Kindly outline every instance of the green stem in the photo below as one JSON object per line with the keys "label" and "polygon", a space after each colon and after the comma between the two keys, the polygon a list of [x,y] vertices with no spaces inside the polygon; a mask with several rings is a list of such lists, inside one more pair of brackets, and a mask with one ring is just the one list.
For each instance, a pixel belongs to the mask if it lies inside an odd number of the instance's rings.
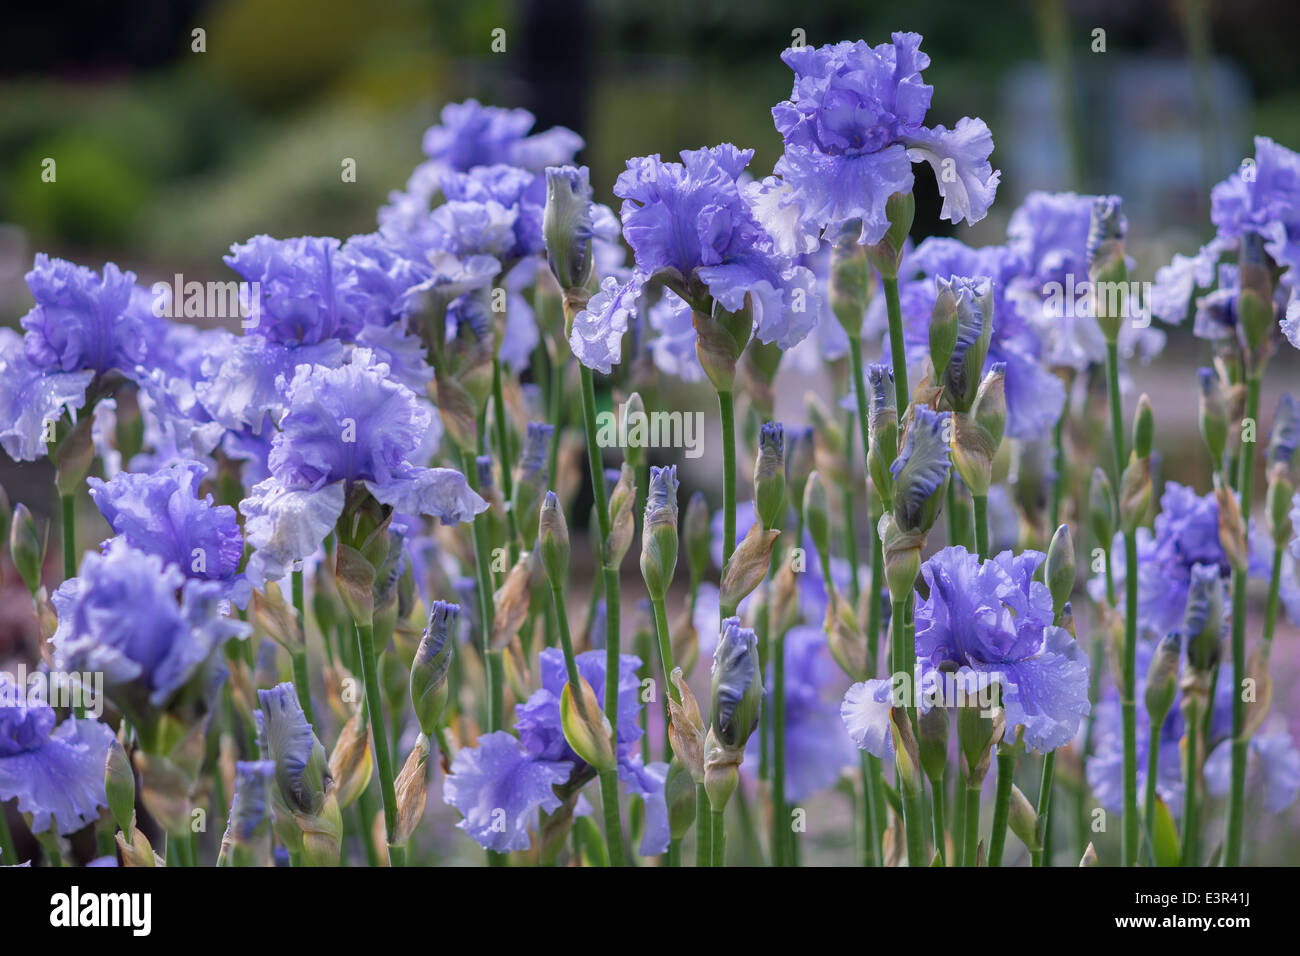
{"label": "green stem", "polygon": [[725,838],[724,809],[712,809],[711,814],[711,867],[725,867]]}
{"label": "green stem", "polygon": [[[1125,530],[1124,535],[1127,572],[1125,576],[1125,636],[1122,675],[1121,706],[1123,733],[1123,780],[1124,802],[1122,851],[1124,866],[1136,866],[1139,841],[1139,824],[1137,790],[1136,706],[1137,573],[1136,537],[1132,531]],[[1122,488],[1122,477],[1126,458],[1122,403],[1119,387],[1119,363],[1117,342],[1107,342],[1106,367],[1114,453],[1114,487],[1118,493]]]}
{"label": "green stem", "polygon": [[[735,442],[734,397],[731,392],[719,390],[717,393],[722,431],[723,455],[723,494],[724,526],[722,548],[722,561],[724,573],[735,547],[736,529],[736,453]],[[734,616],[735,606],[725,606],[720,609],[722,619]]]}
{"label": "green stem", "polygon": [[941,864],[947,867],[946,853],[945,818],[944,799],[945,793],[942,779],[931,779],[931,802],[933,822],[933,835],[937,853]]}
{"label": "green stem", "polygon": [[[1249,733],[1246,723],[1246,702],[1240,688],[1247,671],[1245,629],[1246,622],[1247,568],[1234,569],[1232,579],[1232,644],[1233,676],[1238,685],[1232,692],[1232,746],[1231,787],[1228,804],[1228,821],[1225,839],[1224,866],[1241,866],[1246,767]],[[1255,452],[1253,443],[1243,443],[1241,453],[1239,491],[1242,522],[1248,527],[1253,503]],[[1246,418],[1252,422],[1258,419],[1261,378],[1257,371],[1248,376]]]}
{"label": "green stem", "polygon": [[299,570],[291,572],[292,600],[300,627],[299,642],[291,654],[295,686],[298,698],[308,722],[314,725],[315,719],[311,699],[306,644],[306,623],[303,572]]}
{"label": "green stem", "polygon": [[[471,523],[476,576],[476,584],[484,659],[486,687],[488,702],[488,728],[490,733],[502,729],[504,704],[503,699],[503,687],[496,677],[500,673],[501,652],[490,649],[491,634],[494,620],[494,589],[490,563],[490,552],[485,521],[477,516]],[[463,471],[471,486],[477,490],[478,475],[474,452],[462,448]]]}
{"label": "green stem", "polygon": [[910,403],[910,391],[908,387],[906,358],[904,344],[902,317],[897,277],[890,278],[882,276],[882,281],[886,302],[897,411],[900,423]]}
{"label": "green stem", "polygon": [[873,867],[877,865],[876,841],[877,821],[881,811],[877,802],[872,778],[871,757],[866,751],[860,751],[860,773],[863,786],[864,807],[862,841],[862,858],[864,866]]}
{"label": "green stem", "polygon": [[967,867],[976,867],[978,862],[978,840],[981,787],[968,785],[965,792],[964,847],[962,857],[962,866]]}
{"label": "green stem", "polygon": [[1037,803],[1038,833],[1037,846],[1031,851],[1031,867],[1041,867],[1045,863],[1050,866],[1050,855],[1046,853],[1050,832],[1050,820],[1056,751],[1052,750],[1044,758]]}
{"label": "green stem", "polygon": [[621,827],[618,791],[617,769],[610,769],[599,772],[602,808],[604,817],[606,844],[609,856],[609,864],[612,868],[625,866],[625,859]]}
{"label": "green stem", "polygon": [[405,853],[403,847],[395,843],[394,834],[397,818],[397,810],[393,769],[383,714],[372,624],[356,622],[368,718],[371,730],[374,756],[379,775],[390,864],[394,867],[404,866]]}
{"label": "green stem", "polygon": [[997,756],[998,770],[998,780],[995,795],[994,813],[988,858],[988,866],[1000,868],[1005,847],[1007,826],[1016,759],[1015,754],[1000,748]]}
{"label": "green stem", "polygon": [[1070,389],[1067,381],[1065,392],[1065,404],[1053,430],[1053,445],[1054,479],[1052,484],[1049,511],[1049,528],[1053,530],[1059,526],[1060,511],[1065,489],[1065,461],[1063,443],[1065,425],[1068,419],[1070,406]]}
{"label": "green stem", "polygon": [[[1198,752],[1201,727],[1199,719],[1185,720],[1186,736],[1184,744],[1184,809],[1180,864],[1185,867],[1196,866],[1198,857],[1198,801],[1199,793]],[[1191,704],[1184,707],[1184,715],[1194,718],[1198,717],[1198,704]]]}
{"label": "green stem", "polygon": [[789,830],[789,816],[786,810],[785,783],[786,750],[785,731],[786,707],[785,684],[784,634],[776,634],[772,642],[773,690],[773,769],[772,785],[773,815],[773,841],[772,846],[773,866],[786,866],[786,846]]}
{"label": "green stem", "polygon": [[69,580],[77,575],[76,532],[75,528],[76,518],[76,500],[73,494],[62,494],[61,499],[63,568],[64,580]]}
{"label": "green stem", "polygon": [[1154,846],[1154,838],[1156,822],[1156,782],[1158,774],[1159,741],[1161,727],[1159,721],[1152,721],[1149,732],[1148,755],[1145,780],[1143,806],[1148,865],[1156,865]]}
{"label": "green stem", "polygon": [[981,561],[986,560],[989,556],[987,508],[987,494],[982,495],[972,495],[977,553]]}
{"label": "green stem", "polygon": [[[498,458],[501,468],[501,486],[504,501],[511,502],[513,495],[513,471],[510,452],[508,424],[502,384],[501,367],[499,358],[493,357],[493,418]],[[517,560],[520,546],[528,547],[529,543],[520,541],[516,515],[512,508],[506,508],[506,514],[511,561]]]}
{"label": "green stem", "polygon": [[20,862],[5,812],[4,802],[0,802],[0,865],[9,866],[15,866]]}
{"label": "green stem", "polygon": [[696,867],[708,867],[712,865],[712,830],[710,812],[710,804],[705,787],[703,783],[696,783],[696,829],[697,833],[696,848]]}

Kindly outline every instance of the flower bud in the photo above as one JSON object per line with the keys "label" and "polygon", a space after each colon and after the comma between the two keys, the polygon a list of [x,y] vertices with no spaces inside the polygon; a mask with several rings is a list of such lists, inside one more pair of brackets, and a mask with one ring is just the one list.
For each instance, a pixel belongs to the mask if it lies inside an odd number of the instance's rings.
{"label": "flower bud", "polygon": [[1228,413],[1226,401],[1218,376],[1212,368],[1201,367],[1197,372],[1200,385],[1199,422],[1200,432],[1216,469],[1220,466],[1226,445],[1228,429]]}
{"label": "flower bud", "polygon": [[868,367],[867,376],[870,398],[869,430],[870,440],[867,461],[871,482],[884,502],[892,502],[894,495],[894,481],[890,469],[897,452],[898,424],[893,371],[883,365],[875,364]]}
{"label": "flower bud", "polygon": [[949,723],[949,713],[944,707],[935,706],[924,712],[918,711],[918,753],[920,762],[927,778],[937,786],[943,778],[946,769],[948,753]]}
{"label": "flower bud", "polygon": [[710,515],[707,502],[702,492],[696,491],[692,495],[688,503],[683,525],[683,530],[685,538],[688,569],[693,589],[709,568],[711,543]]}
{"label": "flower bud", "polygon": [[992,483],[993,464],[1001,441],[1006,419],[1005,386],[1005,364],[998,362],[992,368],[981,384],[973,406],[969,414],[962,412],[953,413],[954,435],[952,443],[953,462],[971,494],[986,495]]}
{"label": "flower bud", "polygon": [[1085,849],[1084,853],[1081,858],[1079,865],[1081,868],[1094,867],[1098,865],[1098,858],[1094,844],[1090,841]]}
{"label": "flower bud", "polygon": [[227,828],[222,837],[217,866],[224,867],[269,866],[272,862],[271,842],[269,836],[271,790],[274,785],[275,764],[271,761],[239,761],[235,765],[234,791]]}
{"label": "flower bud", "polygon": [[1196,564],[1191,568],[1191,578],[1182,629],[1186,636],[1188,661],[1193,670],[1208,673],[1215,667],[1220,659],[1223,627],[1223,607],[1222,584],[1217,566]]}
{"label": "flower bud", "polygon": [[[942,347],[950,337],[953,343],[943,364],[935,366],[935,373],[952,408],[957,411],[968,411],[975,399],[991,339],[993,319],[992,312],[991,283],[987,277],[972,278],[953,276],[950,280],[935,279],[940,295],[935,307],[951,308],[952,314],[943,318],[940,333]],[[935,356],[932,331],[932,361]],[[954,325],[956,330],[950,334],[947,329]]]}
{"label": "flower bud", "polygon": [[1284,467],[1289,478],[1293,477],[1297,449],[1300,448],[1300,403],[1289,393],[1282,393],[1275,414],[1267,451],[1267,460],[1270,466],[1280,465]]}
{"label": "flower bud", "polygon": [[432,604],[427,625],[423,633],[412,664],[409,689],[412,705],[422,730],[426,734],[433,735],[441,721],[447,698],[447,679],[456,642],[451,632],[459,617],[460,605],[436,600]]}
{"label": "flower bud", "polygon": [[720,639],[715,652],[711,689],[712,715],[711,728],[721,746],[741,750],[758,724],[763,692],[761,672],[759,665],[757,639],[754,630],[742,627],[738,618],[732,617],[722,622]]}
{"label": "flower bud", "polygon": [[275,763],[275,785],[272,796],[275,829],[282,843],[292,851],[301,851],[308,865],[337,865],[342,831],[340,810],[333,793],[334,784],[323,747],[306,720],[292,683],[282,683],[271,689],[257,691],[261,709],[256,713],[263,756]]}
{"label": "flower bud", "polygon": [[329,760],[329,770],[336,783],[335,793],[341,810],[351,805],[369,785],[373,769],[373,757],[370,745],[369,725],[363,708],[358,708],[344,725]]}
{"label": "flower bud", "polygon": [[547,491],[539,515],[538,551],[542,566],[553,588],[560,590],[567,580],[571,549],[567,523],[555,492]]}
{"label": "flower bud", "polygon": [[515,469],[511,507],[521,539],[525,543],[534,541],[537,535],[541,497],[549,482],[548,465],[549,449],[555,426],[538,422],[530,422],[527,426],[520,457]]}
{"label": "flower bud", "polygon": [[165,867],[166,863],[153,849],[146,835],[138,827],[132,826],[130,838],[123,832],[116,833],[116,842],[123,859],[124,868],[137,867]]}
{"label": "flower bud", "polygon": [[594,261],[592,251],[593,225],[591,210],[592,194],[587,167],[566,166],[546,168],[546,199],[542,227],[549,267],[563,290],[585,287],[593,273]]}
{"label": "flower bud", "polygon": [[1146,458],[1151,456],[1154,433],[1154,423],[1152,409],[1149,396],[1145,393],[1140,396],[1135,413],[1133,429],[1133,454],[1139,458]]}
{"label": "flower bud", "polygon": [[[624,449],[624,455],[627,462],[632,468],[635,474],[641,474],[648,455],[645,440],[628,440]],[[647,420],[644,402],[639,392],[632,392],[624,402],[623,413],[625,422],[643,422]]]}
{"label": "flower bud", "polygon": [[755,505],[756,513],[763,527],[769,529],[776,527],[784,516],[786,482],[784,452],[784,429],[780,423],[768,422],[762,425],[759,438],[759,452],[754,473]]}
{"label": "flower bud", "polygon": [[1220,475],[1216,473],[1214,477],[1214,491],[1218,509],[1218,527],[1220,544],[1224,551],[1230,566],[1236,570],[1245,571],[1248,566],[1248,551],[1246,527],[1237,495],[1222,482]]}
{"label": "flower bud", "polygon": [[660,601],[664,599],[674,576],[678,554],[678,506],[677,501],[678,483],[675,466],[659,467],[651,466],[643,524],[640,565],[649,595],[653,600]]}
{"label": "flower bud", "polygon": [[923,785],[920,761],[917,745],[907,713],[903,708],[893,706],[890,710],[890,723],[900,790],[905,798],[914,798],[922,793]]}
{"label": "flower bud", "polygon": [[832,312],[847,334],[855,337],[860,335],[868,300],[868,285],[870,270],[865,248],[856,242],[851,229],[843,229],[833,245],[831,251],[829,286],[829,296]]}
{"label": "flower bud", "polygon": [[1151,506],[1152,492],[1151,458],[1133,455],[1123,473],[1121,481],[1119,504],[1120,525],[1125,534],[1134,534],[1145,518]]}
{"label": "flower bud", "polygon": [[636,493],[635,474],[626,460],[622,465],[618,480],[610,495],[608,503],[610,527],[609,537],[604,544],[604,562],[606,568],[616,568],[620,566],[629,548],[635,532],[635,514]]}
{"label": "flower bud", "polygon": [[1178,631],[1173,631],[1163,637],[1157,646],[1146,675],[1144,703],[1148,718],[1153,726],[1161,726],[1173,705],[1178,690],[1182,648],[1182,634]]}
{"label": "flower bud", "polygon": [[1120,325],[1123,319],[1122,309],[1117,310],[1117,297],[1109,293],[1114,288],[1127,285],[1127,268],[1124,245],[1127,223],[1122,211],[1122,202],[1118,196],[1103,196],[1094,200],[1086,248],[1089,265],[1089,278],[1092,285],[1093,313],[1107,343],[1118,342]]}
{"label": "flower bud", "polygon": [[1118,518],[1114,492],[1109,479],[1104,470],[1099,467],[1094,469],[1089,489],[1089,521],[1093,535],[1102,546],[1109,547],[1116,529]]}
{"label": "flower bud", "polygon": [[902,531],[928,532],[939,513],[952,464],[949,452],[949,439],[952,415],[946,412],[938,413],[925,406],[912,406],[912,414],[905,435],[903,448],[890,470],[895,482],[893,518]]}
{"label": "flower bud", "polygon": [[532,552],[522,552],[507,574],[504,582],[494,595],[494,612],[488,647],[492,650],[502,650],[515,639],[528,617],[530,607],[531,581],[539,563]]}
{"label": "flower bud", "polygon": [[910,191],[906,193],[894,193],[886,201],[886,215],[890,225],[885,237],[878,243],[866,247],[867,257],[883,278],[890,279],[897,278],[905,244],[913,222],[915,213],[915,199]]}
{"label": "flower bud", "polygon": [[1022,791],[1013,783],[1008,814],[1008,825],[1011,830],[1032,853],[1041,850],[1041,836],[1039,832],[1039,820],[1036,810]]}
{"label": "flower bud", "polygon": [[720,590],[720,604],[722,608],[736,608],[741,601],[756,589],[766,577],[770,568],[772,551],[775,541],[780,534],[778,530],[765,530],[757,524],[752,525],[729,559],[723,572]]}
{"label": "flower bud", "polygon": [[999,705],[992,714],[986,717],[979,707],[956,707],[959,749],[961,758],[963,775],[969,785],[979,786],[986,776],[991,763],[991,756],[994,745],[1003,738],[1005,727],[1005,710]]}
{"label": "flower bud", "polygon": [[1295,491],[1284,465],[1278,462],[1269,468],[1266,501],[1265,521],[1268,532],[1277,549],[1283,549],[1293,537],[1293,525],[1290,515],[1291,502]]}
{"label": "flower bud", "polygon": [[[575,689],[571,683],[565,683],[561,698],[561,722],[565,738],[577,755],[600,772],[615,769],[616,757],[612,739],[613,731],[611,724],[600,708],[596,695],[585,678],[579,675],[579,687]],[[580,697],[575,700],[575,692]]]}
{"label": "flower bud", "polygon": [[[1237,316],[1242,343],[1249,353],[1255,353],[1268,343],[1276,323],[1272,280],[1261,234],[1248,229],[1241,236],[1238,256],[1239,284],[1240,290],[1237,297]],[[1247,359],[1253,363],[1256,357],[1252,356]]]}
{"label": "flower bud", "polygon": [[1068,525],[1062,524],[1056,530],[1049,545],[1045,561],[1044,574],[1045,581],[1052,596],[1054,612],[1057,618],[1061,616],[1068,602],[1075,583],[1076,569],[1073,538]]}
{"label": "flower bud", "polygon": [[743,353],[738,367],[739,377],[737,391],[745,394],[758,421],[770,419],[774,413],[775,395],[774,391],[775,377],[784,352],[777,343],[765,343],[755,337],[749,342]]}
{"label": "flower bud", "polygon": [[822,561],[830,561],[829,502],[825,486],[818,472],[814,471],[810,475],[806,484],[802,503],[804,524]]}
{"label": "flower bud", "polygon": [[696,351],[701,367],[718,392],[730,392],[734,389],[736,365],[751,337],[754,322],[752,296],[747,294],[742,308],[733,313],[728,311],[715,301],[711,315],[692,310],[692,320],[696,333]]}
{"label": "flower bud", "polygon": [[31,594],[35,595],[41,585],[40,579],[44,553],[44,543],[41,536],[37,531],[35,519],[25,504],[19,503],[14,509],[9,534],[9,543],[11,560]]}
{"label": "flower bud", "polygon": [[813,429],[816,470],[820,473],[823,480],[836,487],[843,487],[849,478],[849,464],[846,454],[847,447],[844,432],[832,412],[816,394],[810,392],[805,395],[806,411]]}
{"label": "flower bud", "polygon": [[106,759],[105,790],[110,813],[118,828],[125,833],[130,833],[134,819],[135,787],[134,769],[120,741],[114,738],[110,745]]}

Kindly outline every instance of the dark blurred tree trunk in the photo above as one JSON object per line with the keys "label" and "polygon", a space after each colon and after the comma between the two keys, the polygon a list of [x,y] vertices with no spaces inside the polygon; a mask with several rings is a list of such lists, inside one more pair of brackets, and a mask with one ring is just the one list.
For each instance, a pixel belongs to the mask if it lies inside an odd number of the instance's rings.
{"label": "dark blurred tree trunk", "polygon": [[587,88],[591,77],[591,15],[588,0],[521,0],[521,23],[523,35],[519,60],[520,78],[524,81],[528,107],[537,118],[536,130],[543,130],[560,124],[586,137]]}

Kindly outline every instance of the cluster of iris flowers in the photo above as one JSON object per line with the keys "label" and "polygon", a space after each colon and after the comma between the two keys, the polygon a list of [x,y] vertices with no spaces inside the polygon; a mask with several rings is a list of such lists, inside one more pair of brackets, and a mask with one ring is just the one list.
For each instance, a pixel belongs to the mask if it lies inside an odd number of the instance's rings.
{"label": "cluster of iris flowers", "polygon": [[[74,835],[91,830],[104,863],[130,865],[412,865],[452,859],[477,842],[491,865],[660,865],[799,864],[811,834],[851,830],[836,862],[872,865],[1239,864],[1250,859],[1247,806],[1279,813],[1300,791],[1300,760],[1268,678],[1278,609],[1299,618],[1300,405],[1286,395],[1256,442],[1262,373],[1282,340],[1300,348],[1300,156],[1268,140],[1212,193],[1213,241],[1161,269],[1145,299],[1132,285],[1119,197],[1034,193],[1010,216],[1005,243],[977,248],[943,237],[912,244],[914,162],[932,165],[946,221],[976,223],[996,200],[992,133],[981,119],[933,124],[920,36],[901,32],[876,47],[860,41],[786,50],[793,90],[771,113],[785,151],[766,177],[732,144],[631,159],[613,186],[619,213],[596,203],[574,132],[535,131],[528,112],[454,103],[424,136],[425,161],[379,213],[376,231],[346,239],[252,237],[224,259],[241,280],[242,331],[184,325],[132,273],[36,256],[22,334],[0,329],[0,445],[17,462],[49,458],[62,508],[62,577],[45,569],[47,537],[25,505],[3,506],[13,565],[30,591],[43,645],[35,675],[82,692],[55,702],[0,674],[0,793],[35,839],[0,819],[0,863],[72,860]],[[646,447],[601,448],[597,410],[610,400],[639,415],[673,400],[673,380],[712,387],[721,428],[722,507],[680,493],[676,464],[651,465]],[[1215,358],[1199,375],[1200,421],[1210,472],[1159,485],[1151,401],[1121,402],[1140,364],[1164,346],[1163,324],[1191,321]],[[810,394],[801,426],[773,421],[775,396],[790,373],[829,383],[832,403]],[[93,506],[112,535],[81,554],[76,523]],[[625,557],[637,545],[645,595],[624,612]],[[229,820],[219,841],[194,824],[210,808]],[[737,472],[739,448],[752,453],[752,484]]]}

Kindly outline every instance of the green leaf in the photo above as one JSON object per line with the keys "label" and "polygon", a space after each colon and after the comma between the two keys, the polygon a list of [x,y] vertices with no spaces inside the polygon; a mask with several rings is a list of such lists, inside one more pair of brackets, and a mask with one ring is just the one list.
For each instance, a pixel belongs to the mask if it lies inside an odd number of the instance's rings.
{"label": "green leaf", "polygon": [[1154,831],[1152,836],[1153,851],[1156,865],[1163,867],[1176,867],[1180,865],[1180,851],[1178,834],[1172,817],[1164,801],[1156,797]]}

